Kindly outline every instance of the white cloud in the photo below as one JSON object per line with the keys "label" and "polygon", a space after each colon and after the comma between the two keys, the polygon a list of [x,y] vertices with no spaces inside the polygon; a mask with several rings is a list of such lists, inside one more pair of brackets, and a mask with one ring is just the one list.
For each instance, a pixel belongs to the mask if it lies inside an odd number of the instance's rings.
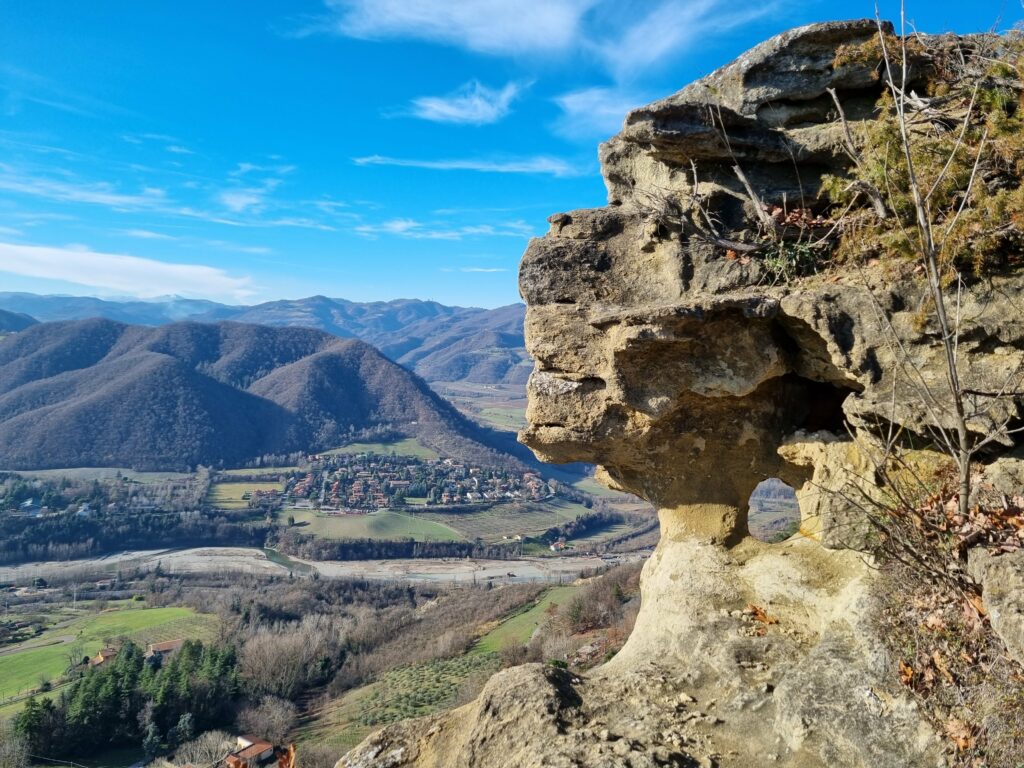
{"label": "white cloud", "polygon": [[199,298],[243,300],[254,293],[250,277],[232,277],[220,269],[203,265],[170,263],[127,255],[101,253],[76,247],[52,247],[0,243],[0,271],[29,277],[59,280],[145,298],[152,298],[170,293]]}
{"label": "white cloud", "polygon": [[624,31],[605,36],[596,36],[586,44],[594,48],[607,69],[618,82],[628,81],[657,65],[663,65],[687,46],[724,33],[731,29],[777,11],[779,2],[767,2],[737,6],[718,0],[665,0],[655,6],[641,5],[648,12],[642,13],[634,9],[628,18],[640,17],[638,21],[625,25]]}
{"label": "white cloud", "polygon": [[416,117],[435,122],[481,125],[497,122],[509,113],[513,100],[522,92],[522,86],[514,82],[509,83],[499,90],[486,87],[474,79],[467,83],[453,93],[443,97],[421,97],[413,100],[411,114]]}
{"label": "white cloud", "polygon": [[443,43],[491,54],[514,54],[567,51],[578,37],[583,16],[599,0],[456,0],[325,0],[333,15],[327,22],[305,31],[331,30],[344,35],[364,39],[411,38]]}
{"label": "white cloud", "polygon": [[20,176],[7,166],[0,164],[0,189],[52,200],[98,204],[124,209],[139,208],[149,208],[161,202],[165,196],[163,190],[149,187],[139,194],[121,193],[112,185],[101,183],[71,183],[49,179]]}
{"label": "white cloud", "polygon": [[505,222],[498,225],[476,225],[454,226],[443,224],[431,224],[412,219],[398,218],[375,224],[362,224],[352,228],[356,233],[373,238],[379,235],[388,235],[414,239],[459,240],[465,237],[531,237],[534,233],[534,229],[522,221]]}
{"label": "white cloud", "polygon": [[23,234],[22,231],[15,228],[4,226],[0,226],[0,235],[13,236],[19,236]]}
{"label": "white cloud", "polygon": [[545,156],[538,156],[527,158],[494,160],[484,159],[462,159],[428,160],[406,159],[377,155],[354,158],[356,165],[380,165],[440,170],[465,170],[481,172],[550,175],[558,177],[566,177],[582,175],[582,170],[561,159]]}
{"label": "white cloud", "polygon": [[190,155],[195,154],[193,151],[183,146],[175,144],[166,146],[166,151],[175,154]]}
{"label": "white cloud", "polygon": [[218,197],[219,202],[234,213],[242,213],[252,209],[258,209],[263,206],[266,191],[258,189],[234,189],[221,192]]}
{"label": "white cloud", "polygon": [[591,139],[597,137],[603,138],[613,135],[621,129],[626,113],[637,106],[649,102],[648,97],[622,89],[606,87],[594,87],[567,93],[555,98],[555,102],[562,109],[562,116],[555,122],[555,130],[566,137]]}
{"label": "white cloud", "polygon": [[459,271],[466,273],[496,273],[507,272],[508,268],[494,268],[472,267],[462,267]]}
{"label": "white cloud", "polygon": [[579,68],[581,54],[600,64],[619,83],[629,82],[651,67],[663,66],[682,50],[754,19],[778,12],[780,6],[793,0],[770,0],[762,3],[737,6],[721,0],[517,0],[323,0],[331,15],[299,32],[305,34],[325,31],[362,39],[413,39],[449,45],[480,53],[505,56],[563,55],[577,54],[572,66]]}
{"label": "white cloud", "polygon": [[120,231],[118,233],[126,236],[140,239],[163,240],[175,240],[176,238],[170,235],[149,230],[139,229],[129,229]]}

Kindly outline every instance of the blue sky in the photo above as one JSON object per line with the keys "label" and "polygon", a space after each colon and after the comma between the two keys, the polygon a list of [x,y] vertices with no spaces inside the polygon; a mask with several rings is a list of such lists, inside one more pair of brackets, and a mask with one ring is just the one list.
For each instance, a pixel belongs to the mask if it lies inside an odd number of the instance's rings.
{"label": "blue sky", "polygon": [[[775,32],[812,21],[874,15],[872,2],[825,0],[776,0],[742,3],[712,0],[253,0],[247,2],[0,0],[0,289],[146,298],[174,294],[240,303],[322,294],[362,301],[414,297],[462,305],[497,306],[518,300],[515,268],[529,237],[544,234],[551,213],[604,204],[605,194],[597,167],[596,144],[616,132],[626,110],[677,90]],[[1023,16],[1019,2],[917,0],[907,11],[921,31],[973,31],[1013,25]],[[898,16],[898,3],[882,2],[882,16]]]}

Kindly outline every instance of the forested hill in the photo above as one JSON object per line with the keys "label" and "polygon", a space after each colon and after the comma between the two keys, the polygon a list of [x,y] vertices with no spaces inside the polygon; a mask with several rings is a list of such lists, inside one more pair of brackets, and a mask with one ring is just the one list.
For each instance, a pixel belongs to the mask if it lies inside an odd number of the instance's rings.
{"label": "forested hill", "polygon": [[38,322],[27,314],[12,312],[0,309],[0,334],[4,334],[12,332],[17,332],[21,331]]}
{"label": "forested hill", "polygon": [[405,299],[383,302],[356,302],[321,296],[269,302],[250,306],[231,306],[212,302],[173,298],[150,301],[108,301],[91,297],[55,296],[0,292],[0,309],[25,313],[45,322],[100,317],[134,324],[157,325],[187,320],[206,322],[230,321],[276,326],[314,328],[340,337],[358,338],[380,349],[386,356],[412,370],[427,381],[524,384],[532,367],[523,339],[524,305],[517,304],[491,309],[449,306],[430,301]]}
{"label": "forested hill", "polygon": [[36,324],[0,344],[0,469],[88,466],[124,466],[139,469],[176,469],[197,465],[239,465],[262,455],[329,449],[359,436],[389,434],[413,437],[447,455],[499,463],[513,459],[482,444],[487,435],[429,389],[424,382],[365,343],[306,328],[276,328],[236,323],[176,323],[155,327],[134,326],[101,319]]}

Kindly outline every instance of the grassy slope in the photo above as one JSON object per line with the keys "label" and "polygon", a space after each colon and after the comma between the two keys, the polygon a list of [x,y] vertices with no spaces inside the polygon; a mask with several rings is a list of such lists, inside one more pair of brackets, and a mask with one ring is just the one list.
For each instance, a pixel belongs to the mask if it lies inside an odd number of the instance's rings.
{"label": "grassy slope", "polygon": [[74,480],[92,480],[115,479],[118,474],[130,480],[141,483],[153,483],[185,479],[192,476],[186,473],[174,472],[140,472],[125,468],[106,468],[81,467],[77,468],[36,470],[16,470],[18,474],[27,477],[50,480],[58,480],[65,477]]}
{"label": "grassy slope", "polygon": [[353,443],[330,451],[326,451],[324,455],[371,453],[387,455],[393,453],[397,455],[414,457],[426,460],[433,460],[439,458],[438,454],[433,450],[423,445],[414,438],[407,438],[402,440],[374,443]]}
{"label": "grassy slope", "polygon": [[391,511],[381,511],[360,515],[330,516],[318,514],[312,510],[297,510],[289,510],[284,514],[294,516],[296,522],[309,524],[301,528],[301,532],[332,539],[357,538],[392,539],[412,538],[419,541],[459,541],[464,539],[456,530],[440,522]]}
{"label": "grassy slope", "polygon": [[550,588],[539,601],[526,610],[511,616],[481,638],[474,650],[485,653],[498,652],[510,639],[524,644],[529,640],[536,628],[544,619],[547,610],[552,604],[561,605],[569,601],[579,587],[572,585]]}
{"label": "grassy slope", "polygon": [[[127,637],[141,643],[155,642],[181,638],[203,639],[212,636],[215,619],[210,616],[199,615],[187,608],[146,608],[125,607],[96,614],[85,613],[64,626],[51,627],[39,637],[28,642],[34,646],[68,636],[76,637],[81,641],[83,655],[92,655],[102,647],[107,639]],[[67,654],[71,644],[61,643],[30,648],[0,656],[0,696],[6,697],[36,688],[42,678],[52,680],[62,675],[68,665]]]}

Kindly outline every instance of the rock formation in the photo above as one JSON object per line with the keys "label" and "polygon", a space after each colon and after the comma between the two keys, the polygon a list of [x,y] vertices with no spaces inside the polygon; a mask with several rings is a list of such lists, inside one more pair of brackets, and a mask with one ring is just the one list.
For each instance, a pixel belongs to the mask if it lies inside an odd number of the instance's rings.
{"label": "rock formation", "polygon": [[[622,132],[600,148],[609,205],[552,216],[550,233],[531,243],[522,261],[519,286],[528,306],[525,338],[537,365],[529,383],[528,425],[520,439],[547,462],[595,462],[606,485],[638,494],[659,508],[662,539],[643,572],[641,613],[627,645],[612,661],[584,677],[534,664],[496,674],[477,701],[451,713],[389,727],[341,760],[338,766],[795,766],[903,767],[944,765],[944,744],[900,685],[868,616],[873,571],[860,551],[868,531],[858,505],[833,490],[853,486],[872,494],[872,435],[892,425],[923,435],[943,411],[924,407],[910,393],[894,338],[905,339],[910,359],[925,381],[942,382],[942,359],[935,329],[920,320],[922,281],[866,267],[773,284],[761,260],[736,253],[724,239],[695,236],[662,215],[676,201],[697,200],[722,232],[737,233],[760,215],[752,200],[783,208],[816,199],[823,175],[844,173],[852,166],[831,90],[851,123],[870,120],[883,87],[875,62],[836,63],[838,46],[868,44],[879,36],[875,21],[811,25],[782,34],[668,98],[629,113]],[[978,284],[963,296],[962,353],[978,381],[1000,381],[1024,350],[1024,323],[1020,322],[1021,277],[1003,275]],[[754,541],[746,529],[747,502],[757,483],[778,476],[799,490],[803,533],[775,546]],[[1021,652],[1021,562],[976,557],[971,564],[994,596],[993,627]],[[1007,456],[998,475],[1012,493],[1020,493],[1021,460]],[[1022,413],[1020,396],[1000,399],[991,419]],[[1013,446],[1009,434],[999,434],[996,452]]]}

